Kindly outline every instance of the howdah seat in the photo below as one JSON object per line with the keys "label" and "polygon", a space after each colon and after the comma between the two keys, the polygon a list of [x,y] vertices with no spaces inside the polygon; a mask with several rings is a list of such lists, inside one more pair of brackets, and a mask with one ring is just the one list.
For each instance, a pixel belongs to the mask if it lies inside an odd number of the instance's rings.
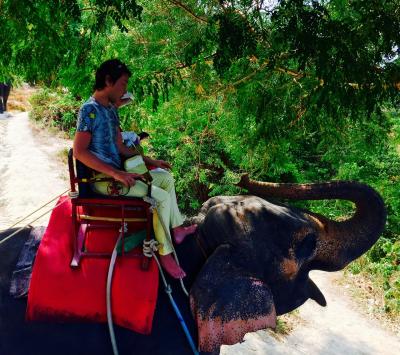
{"label": "howdah seat", "polygon": [[[128,197],[121,196],[120,183],[111,178],[96,179],[93,171],[78,160],[73,158],[73,150],[69,149],[68,162],[71,192],[73,240],[74,244],[74,253],[71,262],[71,267],[78,267],[83,257],[110,257],[113,249],[108,246],[107,250],[99,250],[96,246],[95,239],[105,235],[114,237],[122,233],[122,255],[130,257],[143,257],[142,268],[147,270],[149,259],[141,253],[124,253],[124,241],[127,234],[141,230],[146,230],[146,239],[150,241],[152,229],[152,214],[150,210],[150,204],[146,202],[142,198]],[[105,181],[109,183],[110,196],[100,195],[93,192],[90,185],[97,181]]]}

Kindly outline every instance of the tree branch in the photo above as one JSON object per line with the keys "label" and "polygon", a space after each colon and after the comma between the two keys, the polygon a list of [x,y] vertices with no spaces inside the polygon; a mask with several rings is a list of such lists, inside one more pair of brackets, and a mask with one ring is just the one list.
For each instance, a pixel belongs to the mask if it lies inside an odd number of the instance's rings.
{"label": "tree branch", "polygon": [[170,3],[182,9],[194,18],[199,22],[204,23],[208,23],[208,22],[205,18],[201,17],[194,13],[194,11],[180,1],[174,0],[166,0]]}

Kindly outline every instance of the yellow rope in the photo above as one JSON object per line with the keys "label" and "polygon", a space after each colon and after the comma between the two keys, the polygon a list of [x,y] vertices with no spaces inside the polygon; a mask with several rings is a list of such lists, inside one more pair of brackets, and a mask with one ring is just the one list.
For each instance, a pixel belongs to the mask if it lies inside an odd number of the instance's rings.
{"label": "yellow rope", "polygon": [[69,199],[65,199],[64,201],[57,205],[55,207],[48,210],[35,219],[33,220],[28,224],[20,228],[14,232],[10,235],[6,237],[2,240],[0,241],[0,245],[2,244],[15,235],[21,231],[29,225],[47,214],[64,203],[68,201],[69,201]]}
{"label": "yellow rope", "polygon": [[27,218],[29,217],[49,204],[63,195],[69,191],[71,189],[67,189],[67,190],[57,196],[48,202],[37,209],[26,216],[9,227],[8,229],[10,229],[12,228],[23,221]]}
{"label": "yellow rope", "polygon": [[[79,215],[80,219],[90,220],[99,221],[121,222],[122,222],[122,218],[106,217],[95,216],[85,215]],[[145,218],[124,218],[124,221],[127,222],[144,222],[148,220]]]}

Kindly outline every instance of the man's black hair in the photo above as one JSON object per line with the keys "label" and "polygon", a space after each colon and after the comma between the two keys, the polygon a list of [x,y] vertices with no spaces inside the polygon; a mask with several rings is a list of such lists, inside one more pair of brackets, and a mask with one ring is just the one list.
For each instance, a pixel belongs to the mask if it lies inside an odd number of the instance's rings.
{"label": "man's black hair", "polygon": [[114,84],[122,75],[127,74],[130,78],[131,72],[126,65],[118,59],[112,59],[104,62],[100,65],[96,72],[95,79],[94,90],[100,90],[106,87],[106,82],[107,76],[110,81]]}

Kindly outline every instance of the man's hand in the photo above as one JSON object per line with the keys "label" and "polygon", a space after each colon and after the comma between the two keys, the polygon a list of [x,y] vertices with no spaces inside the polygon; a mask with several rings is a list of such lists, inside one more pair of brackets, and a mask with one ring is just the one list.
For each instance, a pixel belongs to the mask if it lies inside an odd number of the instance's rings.
{"label": "man's hand", "polygon": [[136,182],[136,180],[141,179],[143,179],[142,175],[134,173],[131,173],[123,171],[117,171],[113,173],[112,176],[115,180],[119,181],[128,188],[134,186]]}

